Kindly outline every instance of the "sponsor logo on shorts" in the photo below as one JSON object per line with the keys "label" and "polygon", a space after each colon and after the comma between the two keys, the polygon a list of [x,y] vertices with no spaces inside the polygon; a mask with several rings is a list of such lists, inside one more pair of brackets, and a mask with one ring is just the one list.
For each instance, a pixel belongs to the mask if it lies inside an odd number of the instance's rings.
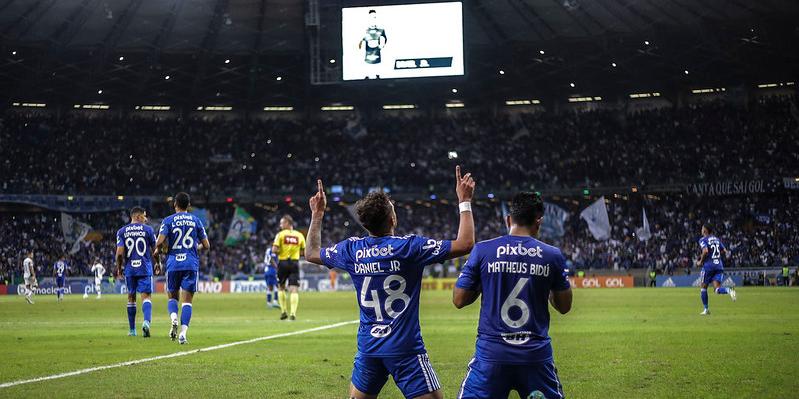
{"label": "sponsor logo on shorts", "polygon": [[175,260],[179,262],[185,261],[187,259],[187,255],[184,253],[180,253],[182,254],[178,254],[175,256]]}
{"label": "sponsor logo on shorts", "polygon": [[370,333],[373,337],[378,338],[382,338],[387,336],[391,334],[392,331],[391,326],[387,325],[376,325],[371,328]]}
{"label": "sponsor logo on shorts", "polygon": [[142,262],[141,260],[132,260],[131,262],[131,266],[135,268],[141,266]]}

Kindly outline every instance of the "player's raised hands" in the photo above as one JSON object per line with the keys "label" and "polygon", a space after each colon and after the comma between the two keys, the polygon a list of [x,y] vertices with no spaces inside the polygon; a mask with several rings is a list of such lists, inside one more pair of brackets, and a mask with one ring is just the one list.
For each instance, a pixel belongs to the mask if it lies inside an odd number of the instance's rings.
{"label": "player's raised hands", "polygon": [[316,194],[309,199],[309,204],[313,215],[314,214],[323,214],[326,208],[326,197],[321,179],[317,179],[317,186],[318,190]]}
{"label": "player's raised hands", "polygon": [[458,165],[455,172],[456,178],[456,191],[459,202],[466,202],[470,201],[473,197],[474,191],[476,184],[470,173],[466,173],[465,175],[461,176],[461,170],[459,165]]}

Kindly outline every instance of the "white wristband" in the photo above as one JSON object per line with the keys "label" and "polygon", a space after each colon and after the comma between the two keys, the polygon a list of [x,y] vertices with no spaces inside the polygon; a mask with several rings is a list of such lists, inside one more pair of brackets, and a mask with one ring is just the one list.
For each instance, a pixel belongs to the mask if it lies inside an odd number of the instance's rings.
{"label": "white wristband", "polygon": [[459,205],[459,209],[460,213],[466,212],[470,212],[472,211],[470,202],[460,202]]}

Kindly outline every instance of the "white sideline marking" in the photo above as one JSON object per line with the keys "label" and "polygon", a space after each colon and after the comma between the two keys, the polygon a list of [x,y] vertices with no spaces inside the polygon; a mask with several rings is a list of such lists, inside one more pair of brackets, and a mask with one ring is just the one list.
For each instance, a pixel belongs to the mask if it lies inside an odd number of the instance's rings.
{"label": "white sideline marking", "polygon": [[180,357],[202,352],[207,352],[230,347],[262,341],[320,331],[360,322],[358,320],[341,322],[308,329],[284,333],[261,337],[203,348],[146,358],[102,366],[88,368],[64,373],[24,380],[13,381],[0,384],[0,389],[26,384],[69,377],[93,372],[133,365],[165,359]]}

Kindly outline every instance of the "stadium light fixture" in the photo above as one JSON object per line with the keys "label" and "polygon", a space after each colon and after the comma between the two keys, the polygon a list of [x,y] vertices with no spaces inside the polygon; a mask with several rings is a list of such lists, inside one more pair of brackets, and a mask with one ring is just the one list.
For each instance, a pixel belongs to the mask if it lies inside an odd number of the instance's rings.
{"label": "stadium light fixture", "polygon": [[276,79],[276,81],[282,81],[282,76],[277,76]]}
{"label": "stadium light fixture", "polygon": [[224,63],[227,64],[231,63],[230,62],[230,59],[225,59]]}
{"label": "stadium light fixture", "polygon": [[335,64],[336,62],[336,60],[334,59],[329,59],[329,63],[331,64]]}
{"label": "stadium light fixture", "polygon": [[688,76],[689,72],[687,69],[683,71],[686,76],[687,74]]}
{"label": "stadium light fixture", "polygon": [[602,97],[598,96],[590,97],[592,96],[588,96],[586,97],[572,97],[568,98],[568,102],[572,103],[583,102],[602,101]]}
{"label": "stadium light fixture", "polygon": [[505,73],[505,71],[501,69],[500,68],[499,73],[500,75],[504,75]]}
{"label": "stadium light fixture", "polygon": [[124,200],[124,196],[122,195],[118,195],[117,198],[117,200],[121,201]]}
{"label": "stadium light fixture", "polygon": [[12,51],[11,53],[12,55],[16,55],[17,53],[17,51]]}
{"label": "stadium light fixture", "polygon": [[770,83],[758,84],[757,87],[761,89],[767,88],[771,88],[788,86],[792,86],[795,84],[792,80],[788,82]]}
{"label": "stadium light fixture", "polygon": [[167,105],[137,105],[133,108],[136,110],[147,111],[167,111],[171,110],[171,106]]}
{"label": "stadium light fixture", "polygon": [[67,199],[68,201],[72,201],[74,200],[74,196],[70,195],[68,197],[67,195]]}
{"label": "stadium light fixture", "polygon": [[21,102],[20,102],[13,102],[12,105],[14,107],[38,108],[42,108],[46,107],[46,104],[44,103]]}
{"label": "stadium light fixture", "polygon": [[389,105],[384,105],[381,107],[385,110],[391,110],[410,109],[417,109],[416,105],[412,104],[387,104]]}
{"label": "stadium light fixture", "polygon": [[333,105],[329,106],[322,106],[321,109],[323,111],[350,111],[354,110],[354,106],[348,105]]}
{"label": "stadium light fixture", "polygon": [[101,110],[107,110],[111,107],[110,106],[106,104],[74,104],[73,107],[75,109],[82,109]]}
{"label": "stadium light fixture", "polygon": [[229,106],[200,106],[196,108],[199,111],[231,111],[233,107]]}
{"label": "stadium light fixture", "polygon": [[543,50],[539,50],[539,54],[541,55],[545,55],[545,51]]}
{"label": "stadium light fixture", "polygon": [[703,94],[716,93],[725,92],[726,88],[721,87],[723,88],[708,88],[692,89],[691,92],[693,94]]}
{"label": "stadium light fixture", "polygon": [[629,98],[633,99],[637,99],[655,97],[660,97],[662,93],[656,92],[647,92],[643,93],[635,93],[629,94]]}
{"label": "stadium light fixture", "polygon": [[97,91],[97,94],[101,94],[99,95],[103,94],[103,90],[101,89]]}
{"label": "stadium light fixture", "polygon": [[644,45],[648,46],[649,44],[650,46],[650,42],[647,40],[645,40],[644,43]]}
{"label": "stadium light fixture", "polygon": [[533,105],[537,105],[541,103],[540,100],[536,99],[526,99],[524,100],[507,100],[505,101],[505,105],[510,106],[516,106]]}
{"label": "stadium light fixture", "polygon": [[451,91],[453,94],[457,94],[458,93],[458,89],[456,88],[452,88]]}
{"label": "stadium light fixture", "polygon": [[455,151],[449,151],[448,154],[448,159],[452,160],[453,159],[457,159],[458,157],[458,153]]}
{"label": "stadium light fixture", "polygon": [[575,88],[576,87],[575,83],[571,82],[570,84],[569,82],[569,86],[572,88]]}
{"label": "stadium light fixture", "polygon": [[286,112],[293,111],[295,107],[291,106],[265,106],[262,110],[269,112]]}
{"label": "stadium light fixture", "polygon": [[124,61],[125,57],[124,59],[124,56],[121,56],[119,57],[118,58],[119,61]]}
{"label": "stadium light fixture", "polygon": [[167,80],[169,80],[171,78],[170,75],[166,75],[164,79]]}
{"label": "stadium light fixture", "polygon": [[466,105],[462,102],[448,102],[450,103],[446,103],[445,106],[447,108],[464,108],[465,106]]}
{"label": "stadium light fixture", "polygon": [[617,67],[617,64],[614,62],[612,62],[611,65],[613,68]]}

